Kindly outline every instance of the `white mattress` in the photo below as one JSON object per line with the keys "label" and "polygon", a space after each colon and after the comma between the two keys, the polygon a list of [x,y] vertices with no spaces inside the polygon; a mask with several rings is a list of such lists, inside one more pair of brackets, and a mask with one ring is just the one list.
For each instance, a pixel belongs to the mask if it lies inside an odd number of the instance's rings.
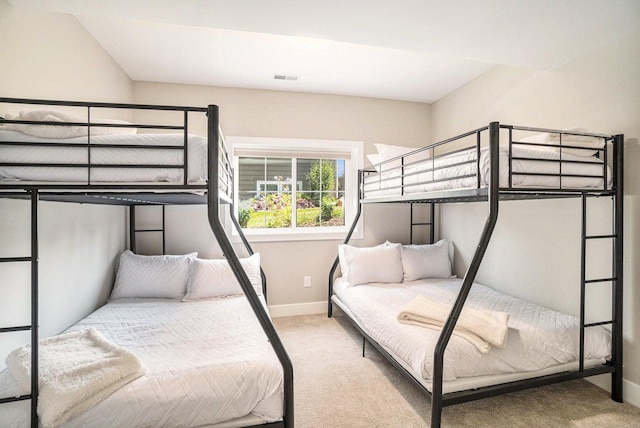
{"label": "white mattress", "polygon": [[[404,168],[404,178],[401,178],[402,168],[393,168],[399,164],[395,161],[381,165],[381,172],[365,176],[364,181],[364,198],[369,198],[404,195],[409,194],[445,190],[478,188],[478,181],[475,175],[477,168],[475,150],[468,150],[432,160],[428,159]],[[551,151],[535,150],[513,146],[512,157],[520,157],[537,160],[512,159],[512,172],[517,173],[535,174],[539,173],[562,174],[562,178],[549,176],[512,174],[512,187],[525,189],[529,188],[564,189],[603,189],[604,166],[602,161],[592,156],[576,156],[562,153],[562,162],[558,162],[560,155]],[[509,187],[509,154],[506,147],[501,147],[499,163],[500,171],[500,187]],[[488,148],[483,148],[480,153],[480,187],[486,187],[489,181],[490,163]],[[607,167],[607,188],[611,188],[612,178],[611,170]],[[574,177],[568,175],[582,175],[591,177]],[[473,161],[460,165],[455,165],[466,161]],[[471,177],[457,178],[466,175],[472,175]],[[572,160],[586,163],[573,163]]]}
{"label": "white mattress", "polygon": [[[93,326],[104,334],[106,338],[134,352],[146,366],[148,374],[128,384],[85,413],[67,422],[63,427],[196,427],[212,425],[248,416],[253,423],[281,421],[283,413],[283,381],[282,368],[263,331],[244,296],[188,302],[163,299],[120,299],[110,302],[69,329],[69,331]],[[0,427],[29,427],[29,401],[1,404]],[[6,370],[0,374],[0,397],[11,396],[18,392],[18,386]]]}
{"label": "white mattress", "polygon": [[[481,353],[469,342],[455,335],[451,337],[444,356],[444,391],[448,392],[499,383],[568,369],[579,358],[579,319],[502,293],[480,284],[473,284],[465,307],[510,313],[507,345],[504,349],[493,348],[486,354]],[[423,294],[440,303],[452,303],[456,297],[462,281],[456,278],[448,279],[427,279],[397,284],[375,283],[348,287],[339,277],[334,284],[336,302],[357,322],[362,329],[382,346],[430,390],[433,370],[433,354],[440,332],[412,325],[402,324],[397,321],[397,316],[401,309],[418,294]],[[585,330],[585,357],[591,365],[603,363],[610,354],[611,341],[609,332],[600,327],[592,327]]]}
{"label": "white mattress", "polygon": [[[183,150],[116,147],[103,148],[95,147],[91,149],[91,163],[111,165],[173,165],[182,164],[184,155]],[[83,164],[88,162],[88,151],[86,147],[75,147],[0,145],[0,163],[52,163]],[[179,168],[109,168],[91,167],[91,182],[125,183],[140,182],[161,182],[183,184],[183,171]],[[0,184],[4,181],[54,182],[87,182],[87,168],[67,167],[0,166]],[[178,146],[184,143],[184,134],[116,134],[95,136],[91,137],[91,144],[109,144],[120,145],[129,144],[145,146]],[[207,140],[201,136],[189,135],[187,140],[188,154],[188,184],[205,184],[207,177]],[[82,137],[66,139],[43,139],[29,136],[20,132],[1,130],[0,141],[78,144],[86,144],[88,138]]]}

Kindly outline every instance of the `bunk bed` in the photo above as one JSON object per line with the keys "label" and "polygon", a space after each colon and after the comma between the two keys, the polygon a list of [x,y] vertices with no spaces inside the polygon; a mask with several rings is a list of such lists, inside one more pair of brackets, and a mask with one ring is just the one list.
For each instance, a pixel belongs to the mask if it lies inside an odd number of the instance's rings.
{"label": "bunk bed", "polygon": [[[192,107],[0,98],[0,104],[35,110],[0,118],[0,197],[30,200],[31,218],[31,254],[23,257],[3,257],[1,263],[31,263],[31,324],[18,326],[1,326],[0,333],[31,331],[31,342],[8,357],[17,359],[27,371],[18,381],[6,370],[0,374],[0,412],[4,423],[33,426],[131,426],[140,423],[151,426],[294,426],[292,364],[266,310],[266,278],[259,264],[259,254],[254,254],[235,217],[229,216],[250,257],[239,259],[224,226],[225,205],[233,206],[233,177],[230,161],[220,127],[218,106]],[[129,249],[121,255],[114,289],[108,303],[58,336],[40,341],[38,330],[38,204],[40,200],[129,206]],[[41,388],[41,381],[52,373],[42,373],[42,342],[49,346],[67,336],[78,335],[122,352],[132,367],[127,383],[97,402],[79,403],[73,417],[43,420],[42,411],[58,404],[59,396]],[[136,255],[136,236],[143,232],[161,232],[164,255],[164,206],[206,204],[210,227],[226,259],[201,261],[196,254],[149,256]],[[178,115],[180,119],[169,124],[125,122],[121,120],[93,119],[105,111],[154,113],[159,116]],[[162,228],[150,230],[136,226],[136,206],[162,206]],[[206,120],[207,138],[190,134],[189,118],[195,115]],[[66,114],[73,109],[85,112],[81,117]],[[167,282],[166,294],[157,284]],[[218,281],[227,287],[220,292]]]}
{"label": "bunk bed", "polygon": [[[370,158],[372,166],[359,171],[359,206],[352,225],[329,272],[328,317],[336,305],[363,336],[363,357],[366,342],[371,343],[395,367],[431,398],[431,427],[440,427],[443,406],[474,400],[547,384],[607,373],[611,373],[611,398],[622,403],[622,376],[623,136],[591,133],[582,129],[558,130],[507,125],[493,122],[488,125],[420,149],[405,149],[398,155],[398,146]],[[495,291],[474,282],[497,221],[500,204],[506,200],[580,198],[582,214],[581,243],[580,317],[558,313]],[[462,278],[451,278],[451,262],[446,241],[434,242],[436,222],[435,207],[439,204],[467,202],[488,202],[488,215],[473,256]],[[407,245],[388,243],[366,248],[353,247],[348,244],[361,215],[363,205],[376,203],[411,203],[411,243]],[[612,306],[610,320],[587,322],[585,295],[590,284],[611,284]],[[587,244],[589,240],[611,241],[611,277],[589,278],[587,268]],[[612,232],[600,235],[588,234],[586,225],[590,198],[610,198],[612,207]],[[429,244],[413,245],[414,228],[428,226]],[[413,209],[418,206],[428,208],[429,220],[418,221]],[[552,347],[562,350],[561,355],[549,353]],[[532,357],[532,361],[521,360],[526,356]]]}

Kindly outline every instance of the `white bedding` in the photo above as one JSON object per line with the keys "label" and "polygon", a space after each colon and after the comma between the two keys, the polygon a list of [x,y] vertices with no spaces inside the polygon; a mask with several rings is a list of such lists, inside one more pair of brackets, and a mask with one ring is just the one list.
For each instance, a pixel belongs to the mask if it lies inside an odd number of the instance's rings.
{"label": "white bedding", "polygon": [[[474,384],[467,380],[483,377],[491,379],[489,383],[483,381],[473,387],[502,382],[514,374],[527,373],[535,374],[547,372],[555,367],[566,368],[567,363],[575,362],[579,354],[579,322],[577,318],[501,293],[480,284],[473,284],[465,307],[509,313],[509,331],[505,348],[492,348],[486,353],[481,353],[469,342],[455,335],[451,337],[444,356],[444,383]],[[340,307],[346,309],[365,332],[396,357],[400,363],[424,381],[429,390],[432,377],[433,352],[440,332],[398,322],[397,317],[402,308],[418,294],[423,294],[435,301],[450,304],[454,301],[462,281],[456,278],[448,279],[425,279],[397,284],[374,283],[347,287],[340,277],[334,284],[334,291]],[[585,357],[592,363],[603,363],[610,354],[611,341],[609,333],[602,327],[593,327],[585,330]],[[453,390],[445,385],[445,391]]]}
{"label": "white bedding", "polygon": [[[0,163],[51,163],[82,164],[88,162],[88,151],[86,147],[69,147],[14,145],[0,145]],[[93,147],[91,151],[91,163],[113,165],[173,165],[182,164],[184,154],[182,150],[173,149],[121,148],[105,148]],[[109,168],[91,167],[91,182],[125,183],[140,182],[161,182],[183,184],[183,169],[169,168]],[[59,182],[87,182],[87,168],[65,167],[0,166],[0,181]],[[129,144],[145,146],[155,145],[162,146],[178,146],[184,143],[184,134],[116,134],[91,136],[91,144],[109,144],[120,145]],[[205,184],[207,177],[207,142],[205,138],[194,135],[188,135],[188,184]],[[82,137],[63,139],[45,139],[34,137],[15,131],[0,130],[0,141],[78,144],[86,144],[88,138]]]}
{"label": "white bedding", "polygon": [[[387,165],[382,164],[381,171],[364,177],[364,198],[370,198],[444,190],[477,188],[478,182],[475,174],[477,169],[475,149],[453,154],[432,160],[428,159],[404,168],[404,179],[401,178],[402,168],[392,168],[399,164],[395,160]],[[558,162],[560,154],[550,151],[536,150],[513,146],[512,157],[520,157],[539,160],[512,160],[512,169],[514,173],[538,173],[563,174],[562,178],[537,175],[512,175],[512,187],[517,188],[582,189],[603,189],[603,162],[592,156],[576,156],[562,153],[562,163]],[[509,154],[506,147],[500,147],[500,187],[509,187]],[[480,153],[480,187],[486,187],[489,181],[490,165],[489,151],[484,147]],[[607,166],[607,188],[611,188],[612,174]],[[568,175],[589,175],[593,177],[573,177]],[[466,161],[473,161],[460,165],[454,165]],[[571,162],[573,161],[587,162],[588,164]],[[456,178],[470,174],[470,177]],[[434,166],[441,169],[432,170]],[[546,160],[542,163],[539,159]]]}
{"label": "white bedding", "polygon": [[[283,413],[283,391],[282,368],[264,333],[244,296],[187,302],[164,299],[120,299],[110,302],[69,329],[69,332],[93,326],[108,339],[136,354],[147,368],[147,374],[126,385],[83,414],[65,423],[62,427],[93,427],[116,426],[120,428],[144,426],[155,427],[192,427],[212,425],[248,415],[265,422],[281,420]],[[29,427],[29,401],[3,404],[0,420],[1,427]],[[0,374],[0,397],[11,396],[18,393],[17,383],[6,370]]]}

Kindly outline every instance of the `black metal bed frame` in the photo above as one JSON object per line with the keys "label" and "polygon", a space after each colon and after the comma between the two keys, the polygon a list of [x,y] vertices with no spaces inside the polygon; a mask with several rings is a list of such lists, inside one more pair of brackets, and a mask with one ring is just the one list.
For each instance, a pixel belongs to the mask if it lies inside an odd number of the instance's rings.
{"label": "black metal bed frame", "polygon": [[[220,218],[220,204],[229,204],[233,213],[233,173],[220,128],[218,106],[210,104],[207,108],[175,106],[65,101],[11,98],[0,98],[0,103],[53,106],[79,107],[87,109],[87,122],[41,122],[0,119],[0,123],[36,124],[58,126],[84,126],[89,130],[86,144],[4,142],[0,141],[0,147],[15,145],[48,146],[87,148],[88,162],[84,164],[11,163],[0,161],[0,166],[66,167],[87,169],[87,183],[69,184],[48,183],[28,184],[0,182],[0,197],[8,198],[29,199],[31,203],[31,254],[24,257],[10,257],[0,258],[0,263],[31,262],[31,325],[0,328],[0,333],[31,330],[32,362],[31,393],[15,397],[0,398],[0,404],[31,399],[31,427],[38,428],[37,402],[38,398],[38,236],[38,200],[129,206],[129,237],[132,250],[136,247],[136,233],[145,231],[164,232],[164,205],[207,204],[210,227],[228,262],[282,366],[284,391],[283,420],[258,426],[294,427],[293,366],[284,346],[242,266]],[[95,147],[124,147],[118,146],[92,144],[90,128],[97,127],[130,127],[182,131],[184,136],[183,145],[170,148],[183,151],[183,163],[168,167],[181,169],[184,178],[182,184],[125,184],[91,183],[91,168],[167,168],[167,165],[137,165],[133,164],[99,165],[91,162],[91,149]],[[187,183],[188,171],[187,155],[188,113],[202,113],[207,115],[208,163],[208,180],[206,184],[191,184]],[[174,126],[137,124],[119,125],[92,122],[91,117],[92,108],[132,109],[183,112],[183,124]],[[163,210],[163,229],[146,230],[135,228],[135,207],[139,205],[161,205]],[[235,217],[231,215],[231,220],[250,255],[253,251]],[[168,146],[131,146],[129,148],[164,149]],[[261,268],[262,287],[266,300],[266,277]]]}
{"label": "black metal bed frame", "polygon": [[[359,204],[354,220],[343,243],[348,244],[362,213],[362,205],[366,203],[391,203],[406,202],[412,204],[410,237],[413,237],[413,203],[426,203],[430,205],[430,221],[425,224],[430,226],[430,242],[434,241],[434,205],[439,204],[483,201],[488,202],[489,212],[473,257],[463,278],[461,288],[442,330],[435,348],[432,387],[431,392],[410,372],[406,369],[347,313],[346,317],[363,336],[363,357],[365,340],[370,342],[390,363],[431,398],[431,427],[441,426],[442,410],[444,406],[485,398],[549,384],[607,373],[611,374],[611,399],[622,403],[623,338],[622,330],[623,276],[623,183],[624,135],[585,134],[554,130],[513,126],[491,122],[488,127],[480,128],[389,160],[370,168],[359,171]],[[568,371],[505,383],[455,392],[443,393],[443,377],[444,353],[489,244],[497,219],[501,201],[514,200],[568,198],[581,198],[582,204],[580,311],[580,343],[579,366],[577,371]],[[607,167],[602,168],[603,189],[566,189],[562,187],[562,178],[576,176],[562,173],[562,164],[565,160],[559,161],[559,174],[541,174],[559,178],[560,185],[558,189],[536,188],[519,188],[513,185],[512,161],[523,158],[513,157],[512,146],[538,146],[543,144],[514,141],[512,131],[539,132],[551,132],[559,135],[561,159],[563,148],[581,148],[577,146],[562,145],[562,135],[594,136],[603,139],[603,147],[595,150],[605,166],[608,160],[612,160],[612,188],[607,187]],[[476,177],[476,187],[471,189],[436,191],[429,193],[405,193],[405,170],[410,166],[415,166],[419,162],[407,162],[406,158],[426,150],[438,148],[473,135],[477,136],[475,145],[450,151],[446,154],[468,150],[476,151],[475,172],[467,177]],[[584,329],[599,325],[611,325],[612,337],[611,359],[599,366],[584,368]],[[610,282],[612,286],[612,319],[607,322],[585,323],[585,293],[588,284]],[[586,279],[586,241],[592,239],[613,239],[612,276],[606,278]],[[613,233],[606,235],[586,235],[587,198],[600,196],[611,197],[613,209]],[[390,167],[388,171],[400,171],[401,180],[400,195],[366,198],[364,182],[366,176],[379,174],[384,163],[400,165]],[[508,184],[504,187],[499,180],[499,154],[501,129],[508,131]],[[489,185],[482,188],[480,178],[480,167],[481,133],[489,132]],[[329,273],[328,316],[332,317],[333,305],[332,300],[334,279],[340,259],[336,257]],[[613,158],[608,158],[608,144],[612,146]],[[434,158],[443,157],[434,154],[426,161],[432,163]],[[433,163],[430,171],[434,172],[438,167]]]}

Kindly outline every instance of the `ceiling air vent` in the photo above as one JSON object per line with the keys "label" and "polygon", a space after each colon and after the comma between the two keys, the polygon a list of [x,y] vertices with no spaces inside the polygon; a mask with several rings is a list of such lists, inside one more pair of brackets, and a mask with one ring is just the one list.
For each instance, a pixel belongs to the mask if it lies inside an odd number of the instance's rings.
{"label": "ceiling air vent", "polygon": [[279,80],[296,81],[299,79],[299,76],[294,75],[280,74],[275,74],[274,77],[275,80]]}

